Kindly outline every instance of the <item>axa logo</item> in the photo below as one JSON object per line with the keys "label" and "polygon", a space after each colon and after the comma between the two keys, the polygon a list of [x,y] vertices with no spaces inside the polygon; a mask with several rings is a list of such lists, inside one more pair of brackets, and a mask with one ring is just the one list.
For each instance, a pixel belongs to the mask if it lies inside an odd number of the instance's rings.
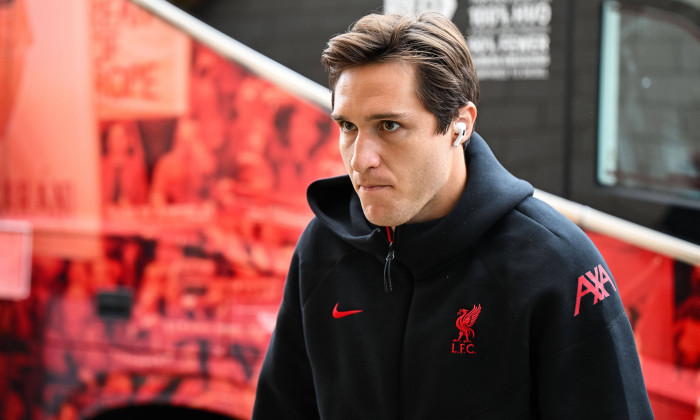
{"label": "axa logo", "polygon": [[593,305],[594,305],[611,295],[605,287],[608,282],[614,292],[617,290],[612,278],[600,263],[593,271],[589,271],[578,278],[576,301],[574,316],[578,316],[580,309],[581,301],[583,297],[589,294],[593,294]]}
{"label": "axa logo", "polygon": [[459,309],[457,314],[458,316],[455,324],[458,330],[458,337],[452,341],[452,353],[463,354],[472,354],[476,353],[474,345],[471,341],[475,334],[473,327],[481,311],[481,304],[478,305],[474,305],[472,309],[468,311],[465,309]]}

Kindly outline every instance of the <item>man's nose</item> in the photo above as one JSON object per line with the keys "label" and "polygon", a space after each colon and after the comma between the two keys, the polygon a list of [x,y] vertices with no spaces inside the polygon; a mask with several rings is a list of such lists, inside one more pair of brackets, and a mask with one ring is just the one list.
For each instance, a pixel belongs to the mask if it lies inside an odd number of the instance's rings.
{"label": "man's nose", "polygon": [[370,134],[359,132],[354,144],[353,153],[350,164],[352,168],[355,172],[363,172],[369,169],[378,167],[381,161],[380,157],[378,141]]}

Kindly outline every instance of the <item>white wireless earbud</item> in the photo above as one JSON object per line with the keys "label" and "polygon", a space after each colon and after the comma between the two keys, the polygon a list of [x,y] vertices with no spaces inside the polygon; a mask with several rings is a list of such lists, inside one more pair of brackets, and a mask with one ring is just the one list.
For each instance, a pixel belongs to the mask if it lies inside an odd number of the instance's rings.
{"label": "white wireless earbud", "polygon": [[455,130],[458,134],[457,138],[453,144],[454,147],[458,147],[463,139],[466,135],[466,124],[462,122],[459,122],[455,124]]}

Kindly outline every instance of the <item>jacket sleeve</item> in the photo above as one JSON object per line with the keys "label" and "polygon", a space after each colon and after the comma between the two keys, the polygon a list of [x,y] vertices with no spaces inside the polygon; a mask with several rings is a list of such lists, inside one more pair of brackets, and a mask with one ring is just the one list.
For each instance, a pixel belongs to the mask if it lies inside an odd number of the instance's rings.
{"label": "jacket sleeve", "polygon": [[566,266],[574,270],[559,269],[555,277],[561,279],[554,288],[549,288],[535,300],[532,321],[532,366],[537,396],[543,419],[592,419],[641,420],[653,418],[632,330],[611,272],[592,243],[583,237],[575,250],[569,252],[578,254]]}
{"label": "jacket sleeve", "polygon": [[282,303],[278,315],[276,327],[273,333],[261,371],[258,383],[252,420],[303,419],[319,419],[310,364],[306,350],[300,306],[298,259],[296,253],[290,267]]}
{"label": "jacket sleeve", "polygon": [[651,409],[630,325],[623,309],[619,314],[600,330],[583,339],[579,342],[557,351],[539,356],[534,364],[538,400],[543,419],[592,419],[641,420],[654,418]]}
{"label": "jacket sleeve", "polygon": [[510,257],[506,265],[492,258],[490,262],[493,272],[503,279],[510,279],[509,287],[504,287],[517,319],[524,323],[528,343],[533,392],[532,400],[536,403],[540,418],[546,420],[566,419],[571,420],[644,420],[653,418],[632,330],[620,296],[619,287],[601,254],[585,233],[554,210],[533,198],[520,204],[521,213],[502,222],[503,235],[495,245]]}

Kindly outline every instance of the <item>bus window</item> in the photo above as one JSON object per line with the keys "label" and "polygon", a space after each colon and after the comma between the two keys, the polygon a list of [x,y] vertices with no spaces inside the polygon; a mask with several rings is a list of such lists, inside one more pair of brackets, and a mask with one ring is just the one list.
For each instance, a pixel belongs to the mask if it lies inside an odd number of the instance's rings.
{"label": "bus window", "polygon": [[603,3],[601,59],[599,94],[597,182],[601,185],[618,188],[618,192],[652,200],[698,208],[700,207],[700,119],[696,116],[700,101],[700,2],[677,2],[665,9],[643,5],[608,1]]}

